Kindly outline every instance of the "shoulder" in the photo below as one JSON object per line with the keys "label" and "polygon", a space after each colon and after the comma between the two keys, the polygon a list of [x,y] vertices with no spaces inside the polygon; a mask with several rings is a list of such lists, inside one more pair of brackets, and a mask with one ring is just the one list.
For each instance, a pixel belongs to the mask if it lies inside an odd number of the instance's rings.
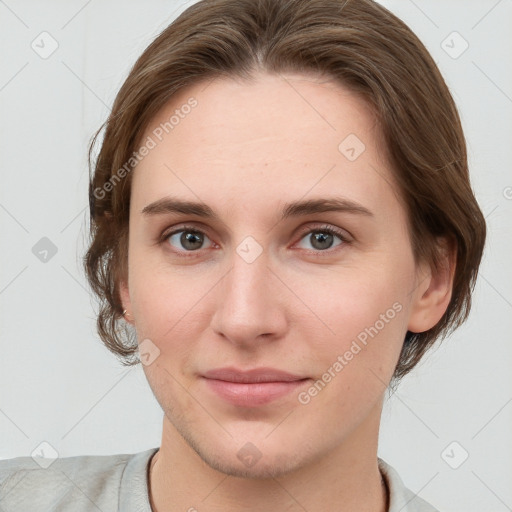
{"label": "shoulder", "polygon": [[25,510],[66,511],[83,512],[92,510],[117,511],[122,494],[121,490],[137,489],[142,495],[147,492],[146,469],[148,460],[157,449],[152,449],[135,454],[120,454],[104,456],[88,455],[59,458],[51,462],[46,459],[41,459],[37,462],[31,457],[21,457],[0,461],[0,495],[1,505],[4,512],[16,512]]}
{"label": "shoulder", "polygon": [[407,488],[395,469],[380,458],[378,460],[379,467],[387,483],[390,495],[390,502],[388,512],[439,512],[438,510]]}

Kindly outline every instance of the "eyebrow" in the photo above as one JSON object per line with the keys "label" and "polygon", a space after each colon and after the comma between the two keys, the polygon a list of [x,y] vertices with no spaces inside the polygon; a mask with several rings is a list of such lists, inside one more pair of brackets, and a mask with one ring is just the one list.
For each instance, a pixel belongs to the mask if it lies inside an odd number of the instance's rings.
{"label": "eyebrow", "polygon": [[[372,212],[361,204],[345,198],[335,197],[303,200],[285,204],[281,212],[281,220],[289,218],[327,212],[341,212],[361,215],[370,217],[374,216]],[[144,207],[141,213],[148,216],[158,215],[170,213],[178,213],[188,215],[193,215],[214,220],[219,220],[219,216],[207,204],[200,202],[186,201],[173,197],[164,197]]]}

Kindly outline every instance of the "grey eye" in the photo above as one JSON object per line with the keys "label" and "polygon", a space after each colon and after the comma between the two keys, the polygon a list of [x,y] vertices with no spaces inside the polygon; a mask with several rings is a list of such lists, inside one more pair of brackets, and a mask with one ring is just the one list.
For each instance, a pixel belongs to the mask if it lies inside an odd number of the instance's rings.
{"label": "grey eye", "polygon": [[203,233],[199,231],[186,230],[182,230],[171,234],[168,238],[170,244],[180,250],[184,249],[187,251],[192,251],[197,250],[202,248],[203,244],[207,241],[211,242],[209,238]]}
{"label": "grey eye", "polygon": [[[340,236],[328,230],[315,230],[311,232],[306,234],[301,240],[299,247],[307,249],[313,249],[317,250],[322,251],[341,244],[343,240],[342,240]],[[309,242],[310,246],[304,246],[303,243],[304,241]],[[337,238],[339,243],[335,243]]]}

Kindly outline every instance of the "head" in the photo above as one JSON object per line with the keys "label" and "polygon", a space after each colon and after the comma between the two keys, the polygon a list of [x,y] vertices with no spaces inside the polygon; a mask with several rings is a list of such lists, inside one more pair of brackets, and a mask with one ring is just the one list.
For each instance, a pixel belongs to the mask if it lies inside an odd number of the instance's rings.
{"label": "head", "polygon": [[[223,450],[200,445],[217,427],[201,419],[204,412],[192,397],[204,401],[239,444],[249,438],[292,467],[292,446],[320,421],[327,435],[310,446],[311,457],[354,433],[379,403],[387,386],[409,373],[432,345],[466,320],[485,240],[485,223],[470,186],[465,142],[456,106],[431,56],[410,29],[383,7],[370,0],[214,0],[195,3],[157,37],[136,62],[115,100],[90,180],[91,242],[85,261],[88,278],[101,303],[98,319],[99,333],[106,346],[126,364],[138,364],[137,347],[146,339],[159,356],[144,368],[152,389],[169,419],[198,452]],[[277,402],[280,411],[302,407],[280,435],[265,437],[261,427],[278,409],[246,409],[238,416],[204,389],[203,373],[223,366],[279,368],[310,379],[294,401]]]}

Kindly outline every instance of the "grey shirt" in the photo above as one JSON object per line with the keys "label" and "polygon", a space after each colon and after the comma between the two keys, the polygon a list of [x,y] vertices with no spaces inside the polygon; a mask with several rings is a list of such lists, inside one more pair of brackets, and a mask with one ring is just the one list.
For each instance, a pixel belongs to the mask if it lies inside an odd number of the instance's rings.
{"label": "grey shirt", "polygon": [[[76,456],[56,459],[49,467],[42,468],[30,457],[19,457],[0,461],[0,512],[152,512],[148,495],[148,472],[150,459],[159,448],[154,448],[135,454],[122,454],[107,456]],[[378,463],[390,491],[390,503],[389,512],[438,512],[437,510],[406,488],[397,472],[389,465],[379,458]],[[191,508],[197,504],[191,503]]]}

